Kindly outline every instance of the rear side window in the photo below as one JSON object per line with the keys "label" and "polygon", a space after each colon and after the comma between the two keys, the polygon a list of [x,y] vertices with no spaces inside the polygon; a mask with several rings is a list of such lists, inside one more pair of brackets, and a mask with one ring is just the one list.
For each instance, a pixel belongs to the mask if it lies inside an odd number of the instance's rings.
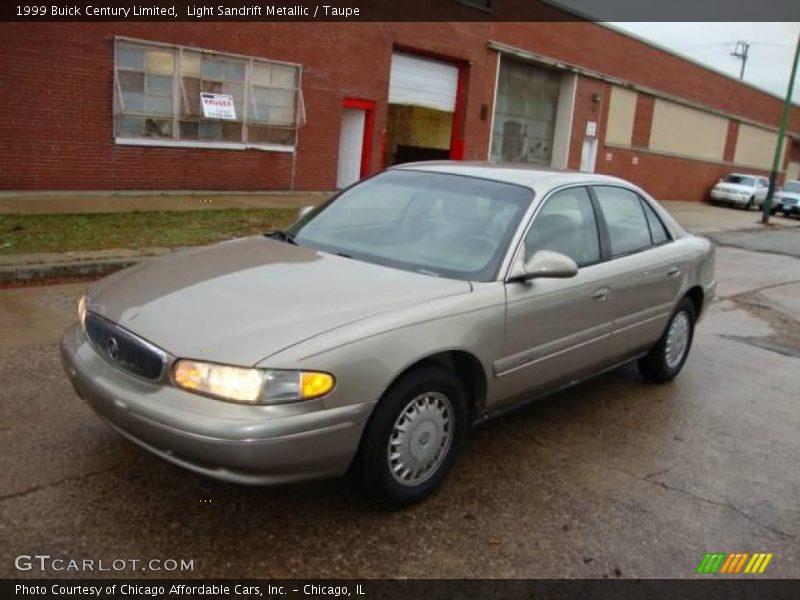
{"label": "rear side window", "polygon": [[649,225],[653,244],[660,244],[670,240],[670,236],[661,220],[650,205],[644,200],[644,199],[640,199],[645,212],[647,221]]}
{"label": "rear side window", "polygon": [[611,255],[618,256],[638,251],[651,246],[650,228],[642,204],[638,195],[632,191],[617,187],[605,186],[596,186],[593,188],[608,229]]}
{"label": "rear side window", "polygon": [[557,192],[548,198],[536,216],[524,242],[526,261],[538,250],[548,250],[561,253],[571,258],[581,267],[600,261],[600,247],[596,221],[588,191],[583,186]]}

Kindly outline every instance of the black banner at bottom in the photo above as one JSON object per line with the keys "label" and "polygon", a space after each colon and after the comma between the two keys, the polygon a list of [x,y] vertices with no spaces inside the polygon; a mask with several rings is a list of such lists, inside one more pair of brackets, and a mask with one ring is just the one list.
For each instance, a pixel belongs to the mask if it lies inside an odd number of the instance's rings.
{"label": "black banner at bottom", "polygon": [[687,580],[455,580],[442,579],[420,580],[231,580],[158,580],[94,579],[53,580],[41,579],[15,580],[0,580],[0,596],[3,600],[18,599],[71,600],[91,599],[110,600],[146,600],[159,599],[192,600],[256,600],[308,600],[348,598],[355,600],[400,599],[452,600],[456,598],[561,600],[566,599],[615,598],[657,600],[688,600],[693,598],[712,599],[797,599],[800,595],[800,580],[738,579],[710,578]]}

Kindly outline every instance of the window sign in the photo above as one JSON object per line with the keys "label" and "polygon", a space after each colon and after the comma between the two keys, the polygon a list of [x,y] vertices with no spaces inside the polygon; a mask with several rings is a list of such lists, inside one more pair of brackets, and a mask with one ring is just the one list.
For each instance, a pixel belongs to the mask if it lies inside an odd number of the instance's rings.
{"label": "window sign", "polygon": [[232,95],[201,92],[201,99],[204,117],[212,119],[236,120],[236,114]]}

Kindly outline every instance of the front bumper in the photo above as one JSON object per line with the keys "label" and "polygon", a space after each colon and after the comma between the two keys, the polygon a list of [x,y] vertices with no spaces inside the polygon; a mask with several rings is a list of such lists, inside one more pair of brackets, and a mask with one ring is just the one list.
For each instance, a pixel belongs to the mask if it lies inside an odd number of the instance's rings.
{"label": "front bumper", "polygon": [[743,196],[736,192],[729,192],[717,190],[712,190],[710,194],[712,201],[729,203],[740,204],[746,204],[751,196]]}
{"label": "front bumper", "polygon": [[74,325],[65,333],[61,343],[62,361],[75,390],[105,422],[125,437],[162,458],[190,470],[216,479],[245,484],[276,484],[338,476],[347,470],[357,450],[364,427],[374,404],[372,401],[326,409],[321,399],[301,403],[276,406],[250,406],[216,400],[183,391],[172,386],[140,379],[113,366],[98,354],[87,339],[79,325]]}
{"label": "front bumper", "polygon": [[800,214],[800,204],[782,204],[779,209],[785,215],[796,215]]}

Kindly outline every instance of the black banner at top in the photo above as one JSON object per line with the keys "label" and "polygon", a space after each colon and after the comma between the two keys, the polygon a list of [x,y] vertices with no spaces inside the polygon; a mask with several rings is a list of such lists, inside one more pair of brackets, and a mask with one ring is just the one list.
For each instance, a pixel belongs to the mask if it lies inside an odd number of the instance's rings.
{"label": "black banner at top", "polygon": [[602,21],[631,22],[697,22],[732,21],[747,22],[800,21],[800,0],[454,0],[298,0],[283,2],[255,0],[145,0],[11,0],[0,5],[3,21],[38,22],[67,21],[245,21],[280,22],[309,21],[332,22],[376,22],[380,21],[427,22],[450,21],[454,22],[487,21],[510,22]]}

